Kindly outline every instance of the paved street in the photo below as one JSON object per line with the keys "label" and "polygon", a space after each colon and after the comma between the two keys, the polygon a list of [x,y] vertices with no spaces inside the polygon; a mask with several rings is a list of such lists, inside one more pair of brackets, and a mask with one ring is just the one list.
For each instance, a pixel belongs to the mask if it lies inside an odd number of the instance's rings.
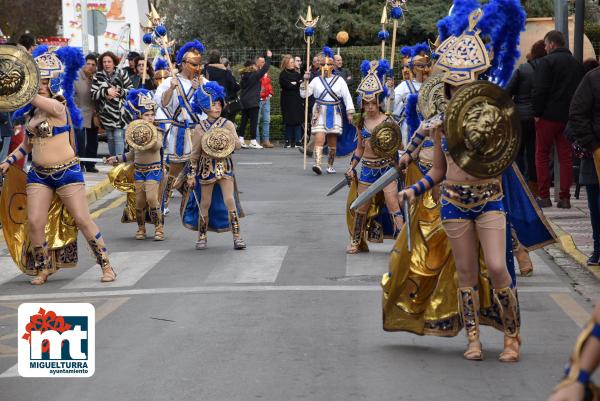
{"label": "paved street", "polygon": [[[174,198],[166,224],[166,242],[134,241],[135,224],[120,224],[121,207],[112,208],[122,196],[115,191],[94,205],[102,214],[98,219],[119,275],[115,284],[100,284],[100,272],[81,241],[79,268],[61,271],[42,287],[32,287],[13,265],[2,244],[0,258],[0,399],[10,401],[52,400],[71,401],[172,400],[246,401],[415,400],[421,401],[544,400],[561,375],[576,336],[591,310],[590,299],[600,294],[596,279],[553,249],[550,255],[542,250],[532,254],[536,275],[519,280],[524,346],[520,364],[500,364],[496,358],[502,347],[502,334],[483,328],[484,362],[466,362],[462,357],[466,341],[463,335],[448,339],[382,332],[379,278],[387,269],[387,255],[392,242],[373,247],[370,254],[346,255],[345,191],[327,199],[324,195],[343,175],[317,177],[302,168],[302,158],[294,148],[257,151],[243,150],[235,155],[241,201],[247,217],[241,220],[242,233],[249,247],[246,251],[233,251],[231,233],[209,234],[209,248],[203,252],[194,250],[195,233],[182,227],[175,209],[181,198]],[[16,309],[20,303],[32,300],[58,302],[90,302],[96,306],[96,373],[91,379],[20,379],[16,367],[17,322]],[[341,158],[336,164],[341,173],[349,161]]]}

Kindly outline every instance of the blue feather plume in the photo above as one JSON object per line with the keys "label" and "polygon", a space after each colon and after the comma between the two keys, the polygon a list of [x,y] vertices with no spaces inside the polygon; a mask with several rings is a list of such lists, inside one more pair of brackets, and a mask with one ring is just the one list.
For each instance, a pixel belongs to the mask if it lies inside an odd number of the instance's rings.
{"label": "blue feather plume", "polygon": [[59,48],[56,52],[56,54],[63,64],[64,68],[64,73],[62,74],[61,81],[62,94],[66,101],[73,125],[76,128],[82,128],[83,119],[81,113],[74,100],[74,83],[77,79],[79,70],[85,65],[85,59],[81,50],[74,47],[66,46]]}
{"label": "blue feather plume", "polygon": [[483,16],[477,26],[481,31],[482,37],[488,36],[492,41],[492,49],[493,53],[492,68],[488,71],[488,75],[491,80],[501,86],[506,85],[512,75],[516,62],[520,55],[519,49],[520,37],[521,32],[525,30],[526,13],[519,0],[492,0],[483,8]]}
{"label": "blue feather plume", "polygon": [[209,110],[211,106],[211,98],[213,103],[220,100],[224,101],[226,96],[225,89],[215,81],[209,81],[200,88],[202,90],[197,90],[193,96],[192,105],[192,109],[195,113],[200,114],[205,110]]}
{"label": "blue feather plume", "polygon": [[168,70],[168,64],[166,60],[162,58],[157,58],[157,59],[154,65],[154,71]]}
{"label": "blue feather plume", "polygon": [[423,43],[419,43],[412,47],[412,49],[411,56],[414,57],[418,55],[422,52],[424,52],[428,54],[430,51],[429,45],[425,42],[421,42]]}
{"label": "blue feather plume", "polygon": [[49,51],[49,47],[46,45],[37,45],[32,52],[32,56],[35,58]]}
{"label": "blue feather plume", "polygon": [[194,49],[196,49],[200,54],[204,54],[205,50],[205,48],[203,44],[198,40],[194,40],[194,41],[189,42],[180,48],[177,54],[176,59],[177,64],[181,64],[183,60],[184,55],[188,52]]}
{"label": "blue feather plume", "polygon": [[437,25],[441,42],[442,41],[453,35],[458,36],[468,27],[468,15],[474,10],[480,7],[478,0],[455,0],[453,6],[451,14],[440,20]]}
{"label": "blue feather plume", "polygon": [[400,49],[400,54],[405,57],[411,57],[412,55],[412,48],[409,46],[405,46]]}
{"label": "blue feather plume", "polygon": [[365,59],[365,60],[362,61],[360,65],[360,71],[363,77],[367,75],[370,70],[370,65],[371,65],[370,61]]}
{"label": "blue feather plume", "polygon": [[334,52],[330,47],[326,46],[323,49],[323,53],[326,57],[331,58],[335,57],[334,56]]}

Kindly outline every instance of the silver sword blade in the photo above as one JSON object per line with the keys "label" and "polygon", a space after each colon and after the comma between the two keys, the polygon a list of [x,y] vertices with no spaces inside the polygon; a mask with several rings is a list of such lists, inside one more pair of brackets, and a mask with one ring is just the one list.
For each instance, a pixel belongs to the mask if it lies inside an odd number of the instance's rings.
{"label": "silver sword blade", "polygon": [[106,158],[79,158],[79,161],[84,162],[85,162],[104,163],[105,159]]}
{"label": "silver sword blade", "polygon": [[392,168],[372,184],[363,192],[361,193],[351,205],[350,208],[353,210],[370,201],[371,198],[381,191],[388,185],[392,182],[399,178],[401,174],[396,168]]}
{"label": "silver sword blade", "polygon": [[345,178],[337,184],[328,192],[326,196],[330,196],[336,193],[343,188],[348,186],[348,180]]}

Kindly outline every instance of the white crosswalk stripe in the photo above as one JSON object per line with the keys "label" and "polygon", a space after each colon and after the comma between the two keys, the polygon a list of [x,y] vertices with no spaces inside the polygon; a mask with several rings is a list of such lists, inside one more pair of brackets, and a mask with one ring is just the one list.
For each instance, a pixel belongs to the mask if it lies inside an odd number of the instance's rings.
{"label": "white crosswalk stripe", "polygon": [[388,264],[390,251],[393,247],[393,241],[387,241],[380,244],[375,244],[369,243],[369,248],[370,252],[366,253],[350,254],[346,254],[346,276],[379,276],[388,271]]}
{"label": "white crosswalk stripe", "polygon": [[237,251],[233,250],[225,252],[222,257],[223,263],[214,267],[206,280],[207,283],[235,283],[239,284],[252,283],[272,283],[276,280],[287,252],[288,246],[252,246],[243,251]]}
{"label": "white crosswalk stripe", "polygon": [[[116,287],[126,287],[135,285],[138,281],[163,259],[170,251],[168,250],[157,250],[155,251],[143,251],[115,252],[110,255],[112,263],[117,271],[118,276],[116,281],[110,284],[111,288]],[[95,265],[73,280],[61,289],[105,288],[107,284],[99,282],[100,270],[99,265]]]}

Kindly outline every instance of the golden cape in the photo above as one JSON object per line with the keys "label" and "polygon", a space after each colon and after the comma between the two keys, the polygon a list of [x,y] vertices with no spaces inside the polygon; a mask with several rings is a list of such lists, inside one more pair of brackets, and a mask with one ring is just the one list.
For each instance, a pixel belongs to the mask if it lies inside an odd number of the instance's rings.
{"label": "golden cape", "polygon": [[[432,191],[427,191],[411,208],[411,226],[412,253],[408,254],[406,226],[401,230],[390,256],[389,265],[389,272],[384,275],[381,283],[383,290],[382,304],[383,308],[383,329],[387,331],[405,331],[420,335],[431,335],[447,337],[457,336],[463,326],[458,306],[456,269],[449,242],[442,227],[440,212],[440,205],[434,198]],[[480,302],[480,323],[502,330],[502,325],[497,308],[492,301],[491,285],[487,275],[487,271],[480,252],[480,271],[479,280]],[[417,166],[412,164],[407,168],[406,182],[407,186],[421,179],[423,175]]]}
{"label": "golden cape", "polygon": [[[32,253],[32,247],[29,238],[27,219],[27,196],[26,192],[27,176],[25,172],[16,166],[11,166],[7,172],[0,197],[0,216],[4,237],[9,251],[13,260],[23,273],[34,276],[37,274]],[[49,269],[50,273],[56,272],[59,268],[72,267],[76,266],[78,260],[77,247],[77,240],[78,230],[73,219],[64,206],[58,195],[54,194],[48,213],[48,221],[45,228],[46,240],[48,244],[50,263]]]}

